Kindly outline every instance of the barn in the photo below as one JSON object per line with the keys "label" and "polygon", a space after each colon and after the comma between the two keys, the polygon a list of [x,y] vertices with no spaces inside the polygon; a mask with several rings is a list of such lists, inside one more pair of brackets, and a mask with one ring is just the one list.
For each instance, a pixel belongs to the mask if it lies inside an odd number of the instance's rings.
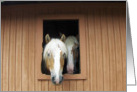
{"label": "barn", "polygon": [[[6,2],[6,1],[2,3],[1,10],[1,90],[4,91],[126,91],[126,1],[108,2],[61,2],[16,2]],[[43,43],[43,36],[49,32],[53,33],[53,35],[60,31],[54,31],[59,30],[62,32],[69,34],[79,34],[80,46],[80,66],[81,70],[80,74],[68,75],[70,74],[65,74],[63,83],[60,85],[54,85],[51,81],[49,75],[42,74],[40,69],[40,65],[42,57]],[[45,27],[46,23],[53,24],[58,24],[63,25],[58,28],[51,26]],[[47,29],[51,27],[52,32]],[[65,29],[64,31],[64,26],[69,26]],[[77,30],[77,32],[74,31]]]}

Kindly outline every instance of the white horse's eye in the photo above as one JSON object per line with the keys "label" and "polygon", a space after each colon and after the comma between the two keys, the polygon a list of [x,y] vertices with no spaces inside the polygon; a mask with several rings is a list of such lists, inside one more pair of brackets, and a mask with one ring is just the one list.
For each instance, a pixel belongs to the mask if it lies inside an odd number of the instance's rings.
{"label": "white horse's eye", "polygon": [[50,57],[50,53],[47,53],[47,56]]}

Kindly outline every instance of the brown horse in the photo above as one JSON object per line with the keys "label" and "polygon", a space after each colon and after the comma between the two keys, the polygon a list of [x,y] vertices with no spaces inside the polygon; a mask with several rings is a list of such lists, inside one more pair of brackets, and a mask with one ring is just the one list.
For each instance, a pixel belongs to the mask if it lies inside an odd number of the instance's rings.
{"label": "brown horse", "polygon": [[78,47],[79,47],[79,43],[76,37],[74,36],[68,36],[66,40],[65,41],[66,46],[68,51],[67,62],[67,73],[72,74],[73,74],[79,69],[76,68],[76,64],[80,63],[79,62],[78,58],[79,54]]}

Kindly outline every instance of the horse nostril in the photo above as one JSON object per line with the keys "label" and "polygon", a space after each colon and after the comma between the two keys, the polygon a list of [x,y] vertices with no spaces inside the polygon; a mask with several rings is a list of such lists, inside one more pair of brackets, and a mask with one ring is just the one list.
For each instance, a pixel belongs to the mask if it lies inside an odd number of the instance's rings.
{"label": "horse nostril", "polygon": [[59,85],[63,80],[64,78],[61,76],[59,78]]}
{"label": "horse nostril", "polygon": [[59,76],[59,80],[63,80],[63,77],[61,76]]}
{"label": "horse nostril", "polygon": [[68,69],[68,71],[67,69],[68,73],[72,74],[73,72],[74,74],[74,70],[72,69]]}
{"label": "horse nostril", "polygon": [[53,84],[57,84],[55,82],[55,77],[51,77],[53,78],[51,79]]}
{"label": "horse nostril", "polygon": [[55,79],[55,77],[52,77],[53,82]]}

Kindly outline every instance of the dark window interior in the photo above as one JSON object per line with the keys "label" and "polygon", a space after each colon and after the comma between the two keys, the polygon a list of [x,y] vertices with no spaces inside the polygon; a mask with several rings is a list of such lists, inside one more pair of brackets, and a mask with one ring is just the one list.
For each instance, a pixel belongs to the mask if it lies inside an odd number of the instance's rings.
{"label": "dark window interior", "polygon": [[44,20],[43,23],[43,30],[44,28],[43,33],[43,38],[44,42],[43,40],[43,45],[45,45],[45,35],[48,34],[49,34],[51,38],[60,38],[59,32],[60,33],[66,34],[65,35],[66,37],[71,35],[76,36],[78,33],[78,20]]}
{"label": "dark window interior", "polygon": [[[46,46],[45,39],[45,35],[48,34],[49,34],[51,38],[59,38],[60,40],[60,33],[61,33],[65,34],[66,38],[71,35],[71,36],[75,36],[79,34],[79,26],[78,22],[80,21],[76,20],[44,20],[43,23],[43,42],[42,47],[43,45],[43,51],[44,49],[45,44]],[[76,69],[75,74],[76,74],[80,73],[80,63],[78,63],[77,62],[76,67],[77,71]],[[64,75],[67,71],[66,70],[66,64],[67,63],[65,63],[63,71]],[[49,71],[45,73],[46,70],[45,70],[43,71],[42,72],[42,73],[50,75],[48,74],[50,74]],[[80,62],[80,57],[78,59]],[[78,47],[78,51],[79,53],[79,49]],[[42,66],[44,63],[43,61],[43,63]],[[64,61],[66,62],[66,60]],[[45,69],[44,67],[43,69]]]}

